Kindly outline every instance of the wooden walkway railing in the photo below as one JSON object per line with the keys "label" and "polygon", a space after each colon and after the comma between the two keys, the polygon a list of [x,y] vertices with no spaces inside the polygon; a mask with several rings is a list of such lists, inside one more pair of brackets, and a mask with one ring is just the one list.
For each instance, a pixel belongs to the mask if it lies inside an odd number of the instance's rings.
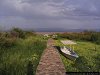
{"label": "wooden walkway railing", "polygon": [[36,75],[67,75],[65,73],[66,71],[61,59],[59,54],[57,50],[58,49],[56,49],[52,46],[54,46],[54,40],[53,39],[49,39],[47,43],[47,47],[44,51],[42,55],[41,59],[37,68]]}

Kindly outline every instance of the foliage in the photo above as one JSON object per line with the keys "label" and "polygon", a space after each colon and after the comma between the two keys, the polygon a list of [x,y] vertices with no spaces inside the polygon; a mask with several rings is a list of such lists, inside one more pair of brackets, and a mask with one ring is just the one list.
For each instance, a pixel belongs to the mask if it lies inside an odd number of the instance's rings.
{"label": "foliage", "polygon": [[26,32],[19,28],[14,28],[9,32],[0,32],[0,47],[3,48],[13,47],[16,43],[16,40],[20,39],[24,39],[29,37],[32,36],[36,36],[35,32],[27,31]]}
{"label": "foliage", "polygon": [[23,31],[22,29],[18,28],[14,28],[9,32],[0,32],[0,75],[34,75],[38,64],[42,53],[43,51],[46,47],[46,40],[43,39],[43,36],[36,35],[35,32],[33,32]]}
{"label": "foliage", "polygon": [[37,34],[35,32],[27,31],[25,33],[26,37],[32,36],[36,36]]}
{"label": "foliage", "polygon": [[100,44],[100,38],[99,40],[100,36],[100,32],[96,32],[88,31],[84,31],[86,32],[74,33],[67,33],[59,34],[59,37],[62,38],[66,38],[72,40],[76,40],[89,41],[94,42],[98,44]]}
{"label": "foliage", "polygon": [[[67,72],[100,72],[100,60],[99,62],[100,56],[100,52],[99,48],[100,50],[100,45],[98,45],[94,43],[85,41],[86,42],[80,41],[82,42],[77,41],[77,45],[74,46],[75,51],[74,49],[74,51],[79,55],[79,57],[76,61],[72,61],[68,59],[62,55],[61,56],[63,62],[65,66]],[[60,46],[64,45],[59,41],[57,39],[56,44],[56,45]],[[65,45],[68,46],[70,45]]]}
{"label": "foliage", "polygon": [[43,51],[46,47],[46,41],[38,37],[34,36],[35,37],[31,36],[33,37],[29,37],[25,39],[18,39],[16,45],[16,46],[8,48],[4,49],[6,48],[0,48],[0,75],[32,75],[30,74],[34,75],[38,64],[42,53]]}
{"label": "foliage", "polygon": [[2,32],[0,36],[0,47],[3,48],[13,47],[16,43],[16,38],[12,38],[10,34],[11,33],[3,32]]}
{"label": "foliage", "polygon": [[12,38],[10,38],[0,37],[0,47],[2,47],[6,48],[14,46],[16,43],[16,39]]}
{"label": "foliage", "polygon": [[11,35],[12,33],[13,37],[21,38],[25,38],[25,33],[22,29],[18,28],[14,28],[11,30]]}

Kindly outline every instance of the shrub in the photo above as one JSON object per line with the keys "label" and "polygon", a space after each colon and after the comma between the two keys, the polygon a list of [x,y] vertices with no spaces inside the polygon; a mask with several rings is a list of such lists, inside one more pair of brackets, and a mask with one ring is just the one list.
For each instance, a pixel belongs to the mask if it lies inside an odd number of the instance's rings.
{"label": "shrub", "polygon": [[14,46],[16,42],[16,39],[14,38],[12,38],[0,37],[0,47],[5,47],[5,48]]}
{"label": "shrub", "polygon": [[14,37],[21,38],[25,38],[25,34],[23,30],[19,28],[13,28],[11,31],[12,36]]}

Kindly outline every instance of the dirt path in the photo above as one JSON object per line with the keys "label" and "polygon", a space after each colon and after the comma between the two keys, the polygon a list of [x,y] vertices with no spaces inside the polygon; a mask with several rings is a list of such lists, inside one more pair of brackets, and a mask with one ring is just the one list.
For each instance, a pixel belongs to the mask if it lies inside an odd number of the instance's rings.
{"label": "dirt path", "polygon": [[40,61],[40,62],[37,69],[36,74],[37,75],[66,75],[65,72],[66,72],[63,64],[59,54],[57,50],[53,47],[54,45],[54,40],[50,39],[49,39],[47,44],[47,48],[45,49]]}

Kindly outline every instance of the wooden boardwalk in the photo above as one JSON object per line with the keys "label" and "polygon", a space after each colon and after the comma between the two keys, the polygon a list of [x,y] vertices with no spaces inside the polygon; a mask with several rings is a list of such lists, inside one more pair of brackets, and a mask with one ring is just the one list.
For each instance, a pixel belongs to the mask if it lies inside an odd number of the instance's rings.
{"label": "wooden boardwalk", "polygon": [[54,40],[53,39],[49,39],[47,44],[47,48],[45,49],[40,61],[40,62],[37,68],[36,75],[67,75],[65,73],[66,71],[63,64],[59,54],[57,50],[58,49],[56,49],[52,46],[54,46]]}

